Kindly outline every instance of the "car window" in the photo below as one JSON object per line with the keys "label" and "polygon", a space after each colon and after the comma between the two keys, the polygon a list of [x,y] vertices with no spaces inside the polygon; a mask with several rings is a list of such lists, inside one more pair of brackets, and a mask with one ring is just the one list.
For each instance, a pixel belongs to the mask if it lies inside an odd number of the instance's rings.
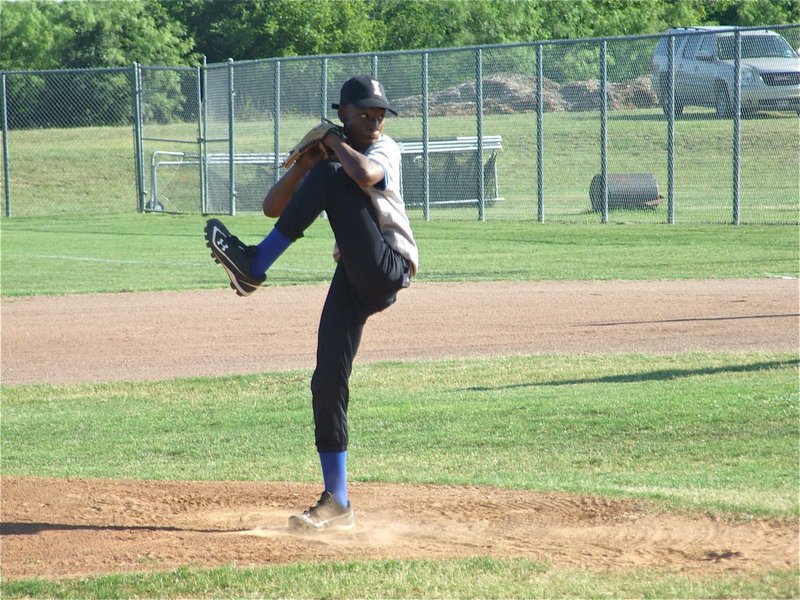
{"label": "car window", "polygon": [[683,58],[688,59],[693,59],[696,51],[701,41],[701,36],[691,36],[687,41],[684,47],[682,54]]}
{"label": "car window", "polygon": [[699,47],[697,52],[706,52],[712,55],[714,54],[715,46],[715,41],[713,36],[703,36]]}
{"label": "car window", "polygon": [[[771,36],[765,35],[757,35],[752,36],[741,36],[741,58],[771,58],[775,57],[788,58],[792,58],[795,56],[792,49],[783,37],[775,35]],[[735,41],[733,36],[718,37],[717,45],[719,58],[723,60],[733,60],[735,56],[735,51],[734,47]]]}

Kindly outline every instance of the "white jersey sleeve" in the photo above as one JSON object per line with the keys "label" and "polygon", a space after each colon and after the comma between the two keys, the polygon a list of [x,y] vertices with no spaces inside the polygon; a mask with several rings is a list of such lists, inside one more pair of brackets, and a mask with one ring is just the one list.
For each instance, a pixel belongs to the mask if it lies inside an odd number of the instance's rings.
{"label": "white jersey sleeve", "polygon": [[363,189],[370,197],[375,208],[381,233],[389,245],[409,262],[410,272],[412,276],[417,272],[419,264],[418,249],[411,228],[400,189],[401,165],[401,154],[398,144],[387,135],[383,135],[363,154],[381,166],[384,172],[384,179],[374,186]]}

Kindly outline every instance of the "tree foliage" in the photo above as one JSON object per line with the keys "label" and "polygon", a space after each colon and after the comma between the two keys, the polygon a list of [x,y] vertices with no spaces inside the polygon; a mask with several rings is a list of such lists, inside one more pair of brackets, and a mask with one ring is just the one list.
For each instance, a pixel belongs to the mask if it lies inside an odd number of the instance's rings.
{"label": "tree foliage", "polygon": [[0,3],[0,68],[22,70],[130,66],[133,62],[175,65],[196,63],[198,56],[194,51],[194,39],[188,35],[185,26],[171,17],[156,0],[138,0],[130,2],[101,2],[94,0],[55,2],[47,0],[22,0]]}
{"label": "tree foliage", "polygon": [[335,0],[133,0],[112,2],[105,0],[18,0],[0,2],[0,68],[9,70],[123,66],[135,62],[163,65],[196,65],[203,55],[210,62],[304,55],[370,52],[587,37],[656,33],[671,27],[695,24],[762,25],[800,22],[800,0]]}
{"label": "tree foliage", "polygon": [[437,2],[428,0],[374,0],[371,4],[373,19],[384,24],[383,49],[389,50],[450,47],[534,40],[542,36],[542,9],[540,3],[527,0],[507,0],[501,3],[494,0],[446,0]]}
{"label": "tree foliage", "polygon": [[32,1],[24,3],[0,4],[0,68],[9,69],[31,69],[54,68],[58,63],[56,48],[57,27],[54,21],[54,15],[48,14],[47,5],[43,2]]}
{"label": "tree foliage", "polygon": [[194,38],[196,47],[211,62],[222,62],[228,59],[241,60],[271,57],[360,52],[374,50],[379,44],[381,28],[370,22],[367,0],[320,0],[305,2],[286,0],[249,0],[245,2],[231,2],[216,0],[158,0],[172,18],[186,25]]}

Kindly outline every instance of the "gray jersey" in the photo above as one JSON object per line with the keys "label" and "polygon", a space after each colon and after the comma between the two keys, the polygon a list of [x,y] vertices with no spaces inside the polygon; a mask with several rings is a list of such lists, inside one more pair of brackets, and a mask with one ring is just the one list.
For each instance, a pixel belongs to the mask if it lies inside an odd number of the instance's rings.
{"label": "gray jersey", "polygon": [[[399,147],[393,139],[384,134],[372,145],[363,154],[382,167],[385,175],[383,181],[369,188],[362,188],[369,196],[375,209],[380,230],[388,245],[402,256],[408,260],[412,277],[418,270],[419,259],[418,250],[405,209],[405,205],[400,190],[401,155]],[[334,257],[338,260],[338,248],[334,248]]]}

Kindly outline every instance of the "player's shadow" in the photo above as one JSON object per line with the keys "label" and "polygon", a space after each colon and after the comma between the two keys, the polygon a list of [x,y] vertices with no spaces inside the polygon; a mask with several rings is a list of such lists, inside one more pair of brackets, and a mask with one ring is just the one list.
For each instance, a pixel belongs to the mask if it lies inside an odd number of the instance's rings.
{"label": "player's shadow", "polygon": [[598,377],[531,382],[496,386],[473,386],[464,388],[464,391],[473,392],[482,392],[526,388],[602,383],[637,383],[649,381],[663,381],[689,377],[727,373],[738,373],[755,372],[795,367],[800,366],[800,359],[762,362],[746,365],[729,365],[717,367],[709,367],[693,369],[663,369],[646,372],[610,375]]}
{"label": "player's shadow", "polygon": [[0,527],[0,535],[33,535],[49,531],[134,531],[212,533],[232,533],[236,530],[182,528],[171,526],[123,525],[64,524],[60,523],[20,522],[1,522]]}

